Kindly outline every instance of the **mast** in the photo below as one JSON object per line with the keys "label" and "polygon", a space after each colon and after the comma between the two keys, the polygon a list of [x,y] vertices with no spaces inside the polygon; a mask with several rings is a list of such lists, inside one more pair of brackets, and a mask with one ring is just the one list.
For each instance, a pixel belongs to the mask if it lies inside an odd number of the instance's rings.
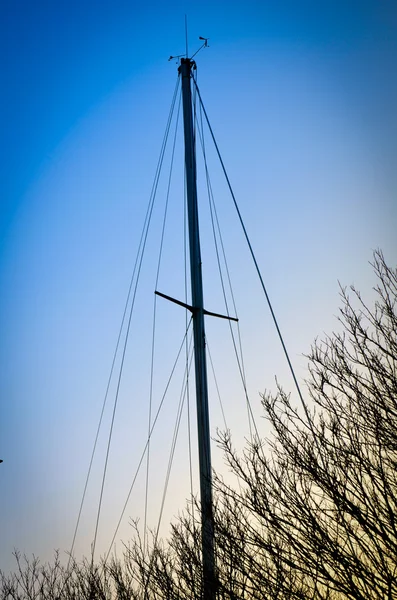
{"label": "mast", "polygon": [[214,526],[212,492],[212,482],[210,440],[207,375],[205,345],[205,337],[203,291],[199,231],[197,199],[197,183],[195,145],[192,109],[191,81],[191,72],[196,63],[188,58],[182,58],[180,66],[178,70],[182,78],[182,88],[185,152],[185,170],[187,197],[190,261],[194,346],[197,415],[199,458],[201,511],[203,577],[204,587],[204,600],[215,600]]}

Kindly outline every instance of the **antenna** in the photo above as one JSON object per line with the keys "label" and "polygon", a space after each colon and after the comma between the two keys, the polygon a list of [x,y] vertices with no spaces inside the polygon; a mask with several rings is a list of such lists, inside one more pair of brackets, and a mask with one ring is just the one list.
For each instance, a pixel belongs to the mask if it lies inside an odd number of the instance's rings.
{"label": "antenna", "polygon": [[187,20],[187,16],[185,13],[185,35],[186,53],[186,58],[188,58],[188,31]]}
{"label": "antenna", "polygon": [[[183,57],[187,59],[189,58],[188,49],[188,25],[187,16],[185,13],[185,54],[175,55],[176,56],[171,55],[167,61],[171,61],[175,60],[178,63],[181,58]],[[199,40],[203,42],[196,52],[192,55],[191,60],[195,56],[204,48],[209,47],[208,40],[210,39],[199,35]]]}
{"label": "antenna", "polygon": [[173,56],[174,55],[170,55],[168,61],[176,60],[177,64],[182,57],[183,57],[187,59],[188,57],[188,29],[187,20],[187,16],[185,13],[185,54],[181,54]]}

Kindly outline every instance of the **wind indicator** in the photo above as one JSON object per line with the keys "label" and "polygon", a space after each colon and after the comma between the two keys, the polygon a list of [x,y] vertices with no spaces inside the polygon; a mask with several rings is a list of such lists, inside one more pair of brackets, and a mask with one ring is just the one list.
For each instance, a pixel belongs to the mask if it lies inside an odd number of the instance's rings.
{"label": "wind indicator", "polygon": [[[209,47],[208,40],[211,38],[206,38],[202,36],[199,36],[198,40],[203,41],[203,44],[196,51],[192,56],[191,59],[192,59],[204,48],[205,48]],[[175,55],[176,56],[170,55],[168,61],[176,60],[177,64],[179,60],[179,59],[184,58],[188,59],[188,52],[186,47],[186,52],[185,54]]]}

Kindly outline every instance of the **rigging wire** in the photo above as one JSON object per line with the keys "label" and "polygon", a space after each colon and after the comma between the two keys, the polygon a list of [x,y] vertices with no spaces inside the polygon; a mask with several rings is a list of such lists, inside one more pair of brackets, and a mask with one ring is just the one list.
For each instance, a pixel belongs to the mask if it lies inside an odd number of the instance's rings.
{"label": "rigging wire", "polygon": [[291,361],[275,313],[260,270],[240,211],[221,155],[204,105],[201,96],[199,89],[196,82],[193,77],[193,81],[198,95],[200,104],[204,113],[207,124],[217,153],[228,187],[247,243],[261,286],[267,302],[280,342],[282,346],[287,363],[299,397],[309,423],[310,423],[308,408],[305,402]]}
{"label": "rigging wire", "polygon": [[212,372],[216,389],[219,402],[223,419],[225,428],[227,430],[229,429],[227,425],[224,409],[220,392],[216,375],[212,358],[208,341],[208,337],[206,335],[206,346],[208,353],[209,358]]}
{"label": "rigging wire", "polygon": [[[185,352],[186,370],[188,379],[187,384],[187,421],[188,443],[189,466],[190,488],[190,498],[193,503],[193,496],[194,498],[193,489],[193,479],[192,456],[191,429],[190,406],[190,394],[189,375],[188,364],[189,358],[188,343],[186,338],[185,347]],[[183,205],[184,209],[184,280],[185,302],[188,305],[188,294],[187,271],[187,197],[186,176],[184,179],[184,201]],[[188,314],[186,311],[185,316],[185,327],[187,324]]]}
{"label": "rigging wire", "polygon": [[[156,290],[158,285],[163,248],[166,222],[168,211],[169,200],[176,144],[178,130],[181,101],[181,95],[180,93],[175,125],[172,150],[166,197],[160,243],[155,285]],[[152,410],[153,392],[154,369],[155,347],[156,323],[157,299],[157,295],[154,294],[153,315],[151,358],[150,381],[148,421],[148,436],[150,431]],[[143,545],[144,551],[146,547],[147,527],[147,511],[148,501],[149,479],[150,455],[150,444],[149,442],[147,454],[146,475],[144,514]]]}
{"label": "rigging wire", "polygon": [[176,421],[172,441],[170,454],[164,487],[156,533],[156,541],[158,536],[161,523],[166,496],[168,486],[170,477],[173,460],[179,431],[183,408],[187,394],[189,380],[189,376],[193,359],[193,338],[192,334],[189,343],[189,358],[187,367],[185,370],[177,413]]}
{"label": "rigging wire", "polygon": [[[198,127],[200,143],[202,148],[206,178],[207,190],[210,212],[212,229],[217,260],[218,268],[226,311],[228,316],[230,316],[229,306],[227,298],[221,264],[218,244],[214,221],[214,214],[215,217],[221,249],[234,310],[236,316],[238,316],[236,304],[232,285],[221,231],[218,217],[207,163],[203,124],[202,119],[202,108],[200,103],[200,126]],[[245,395],[247,410],[249,431],[252,442],[252,429],[251,420],[257,433],[257,429],[248,392],[246,378],[239,321],[237,324],[237,329],[239,348],[238,352],[235,336],[231,321],[229,319],[229,328],[232,339],[235,354]]]}
{"label": "rigging wire", "polygon": [[134,268],[130,283],[124,310],[119,330],[116,346],[113,357],[105,394],[100,415],[100,417],[97,429],[86,478],[82,498],[80,504],[77,520],[75,528],[67,565],[67,570],[69,567],[70,561],[73,555],[74,548],[84,503],[89,480],[92,468],[93,461],[96,450],[98,440],[103,418],[105,408],[107,401],[109,390],[114,368],[119,346],[125,318],[129,302],[135,270]]}
{"label": "rigging wire", "polygon": [[[159,516],[154,539],[154,549],[156,548],[163,514],[164,508],[171,472],[174,457],[180,425],[184,406],[187,395],[188,384],[189,380],[189,374],[194,355],[193,344],[193,335],[191,335],[189,345],[189,361],[185,368],[185,371],[182,383],[180,396],[172,440],[169,458],[163,491]],[[150,579],[154,556],[152,556],[149,567],[144,590],[144,598],[147,598],[147,588]]]}
{"label": "rigging wire", "polygon": [[[223,419],[225,428],[225,431],[229,432],[230,430],[227,424],[222,400],[219,388],[215,370],[209,346],[208,338],[206,335],[206,346],[208,351],[208,355],[210,360],[211,368],[219,401]],[[237,483],[241,493],[242,488],[240,479],[237,475]],[[254,424],[256,432],[258,436],[258,432],[257,430],[255,420]],[[252,439],[251,429],[250,427],[251,441]],[[259,440],[259,435],[258,438]]]}
{"label": "rigging wire", "polygon": [[[154,185],[152,188],[140,239],[132,275],[130,281],[125,304],[117,338],[115,350],[113,356],[105,393],[92,451],[89,464],[77,519],[75,527],[67,565],[69,566],[73,554],[79,526],[86,495],[88,485],[92,469],[93,462],[96,451],[99,435],[103,420],[103,417],[109,393],[110,386],[113,375],[116,360],[119,348],[132,289],[142,245],[147,221],[149,217],[154,189]],[[176,96],[179,85],[179,76],[175,86],[169,115],[166,128],[166,133],[168,127],[168,123],[172,114]],[[160,156],[161,157],[166,142],[167,132],[163,138]],[[156,177],[159,170],[160,158],[156,170]]]}
{"label": "rigging wire", "polygon": [[116,390],[109,433],[102,479],[100,495],[97,512],[94,537],[92,545],[91,562],[93,565],[101,510],[109,456],[114,424],[125,358],[134,305],[139,281],[143,258],[147,240],[158,184],[166,147],[177,95],[177,91],[179,86],[179,77],[175,87],[164,136],[153,183],[139,246],[135,266],[137,270],[134,289],[131,302],[120,366],[119,370]]}
{"label": "rigging wire", "polygon": [[114,533],[107,553],[103,563],[103,567],[105,565],[109,556],[115,539],[120,526],[133,489],[141,466],[145,456],[147,449],[149,443],[159,416],[175,370],[188,333],[192,322],[192,317],[191,317],[185,332],[181,343],[169,377],[152,425],[150,432],[142,453],[130,487]]}

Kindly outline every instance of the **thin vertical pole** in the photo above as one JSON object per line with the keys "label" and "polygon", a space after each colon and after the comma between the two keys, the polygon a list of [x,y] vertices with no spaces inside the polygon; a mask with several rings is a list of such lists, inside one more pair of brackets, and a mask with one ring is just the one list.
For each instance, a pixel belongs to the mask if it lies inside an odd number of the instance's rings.
{"label": "thin vertical pole", "polygon": [[186,54],[186,59],[188,56],[188,29],[187,20],[187,16],[185,13],[185,36]]}
{"label": "thin vertical pole", "polygon": [[202,552],[203,568],[204,600],[215,600],[214,522],[213,509],[209,418],[206,358],[202,274],[197,201],[197,188],[195,143],[193,129],[192,100],[191,91],[191,70],[194,62],[187,58],[181,60],[179,71],[182,77],[182,90],[184,125],[185,151],[185,175],[186,179],[190,258],[191,288],[192,296],[196,394],[198,435],[200,479],[202,536]]}

